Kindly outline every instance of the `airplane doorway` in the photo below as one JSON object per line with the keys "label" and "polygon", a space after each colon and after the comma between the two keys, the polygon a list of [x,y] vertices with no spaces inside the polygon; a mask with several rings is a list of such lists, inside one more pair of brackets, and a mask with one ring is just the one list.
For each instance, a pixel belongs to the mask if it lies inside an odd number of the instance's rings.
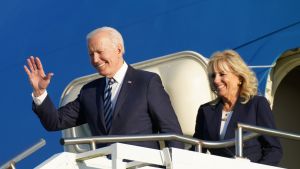
{"label": "airplane doorway", "polygon": [[[276,123],[278,129],[285,131],[292,132],[299,134],[300,132],[300,127],[299,123],[300,119],[300,110],[299,106],[300,102],[300,66],[298,65],[288,72],[283,78],[280,82],[275,92],[273,103],[273,111]],[[287,168],[297,168],[300,166],[300,162],[298,157],[300,150],[300,142],[292,140],[284,139],[280,139],[283,147],[283,158],[281,162],[281,166]]]}

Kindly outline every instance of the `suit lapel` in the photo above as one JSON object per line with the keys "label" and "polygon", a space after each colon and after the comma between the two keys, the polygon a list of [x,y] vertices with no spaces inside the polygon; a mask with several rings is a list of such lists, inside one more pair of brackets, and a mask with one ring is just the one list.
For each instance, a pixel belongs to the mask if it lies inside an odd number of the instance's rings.
{"label": "suit lapel", "polygon": [[214,140],[219,140],[220,136],[219,135],[220,132],[221,118],[223,106],[223,105],[220,100],[213,108],[212,106],[212,111],[209,111],[206,113],[207,119],[208,126],[215,126],[213,127],[208,127],[209,133],[211,133],[211,139]]}
{"label": "suit lapel", "polygon": [[[114,121],[115,117],[117,116],[120,111],[123,104],[126,99],[128,92],[132,86],[134,82],[132,79],[133,68],[130,66],[129,65],[121,87],[117,100],[113,114],[113,118],[112,120]],[[115,125],[112,125],[112,129],[113,127]]]}
{"label": "suit lapel", "polygon": [[98,110],[98,119],[97,121],[101,123],[98,123],[99,128],[104,128],[106,131],[106,127],[104,119],[104,110],[103,99],[105,87],[105,78],[101,78],[99,82],[99,84],[97,88],[96,89],[96,102]]}
{"label": "suit lapel", "polygon": [[235,137],[235,130],[237,127],[237,122],[239,121],[241,114],[242,116],[243,110],[242,111],[243,107],[243,106],[240,99],[238,99],[234,107],[233,112],[233,113],[229,122],[224,139],[230,139]]}

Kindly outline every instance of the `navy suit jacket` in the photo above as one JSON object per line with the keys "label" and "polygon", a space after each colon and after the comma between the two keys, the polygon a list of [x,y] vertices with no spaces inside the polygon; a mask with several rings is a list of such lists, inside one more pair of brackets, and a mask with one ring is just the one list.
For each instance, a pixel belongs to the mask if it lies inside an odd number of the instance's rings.
{"label": "navy suit jacket", "polygon": [[[113,135],[127,135],[150,134],[162,133],[177,134],[181,135],[182,133],[180,125],[173,109],[168,95],[165,91],[160,78],[157,74],[135,69],[128,65],[128,69],[124,78],[118,98],[114,109],[111,129],[107,131],[104,120],[103,109],[103,97],[106,80],[102,78],[97,79],[83,86],[77,98],[73,101],[62,107],[57,110],[48,95],[40,106],[33,105],[33,110],[38,116],[41,122],[46,129],[52,131],[60,130],[88,123],[92,133],[94,136]],[[159,148],[158,142],[152,142],[131,142],[130,144],[153,148]],[[181,143],[171,141],[166,144],[171,147],[184,148]],[[106,146],[106,144],[99,144],[98,147]]]}
{"label": "navy suit jacket", "polygon": [[[229,123],[225,135],[224,140],[234,138],[235,136],[235,131],[238,122],[253,125],[275,129],[274,119],[268,102],[265,97],[261,96],[255,96],[246,103],[247,104],[242,104],[240,98],[236,103]],[[282,156],[282,151],[280,143],[278,139],[274,137],[266,136],[260,136],[256,138],[249,141],[244,142],[243,149],[244,156],[248,158],[253,162],[271,165],[276,165],[279,163]],[[220,130],[221,120],[223,105],[221,101],[219,101],[215,104],[208,103],[201,105],[198,111],[194,136],[196,138],[212,141],[220,141]],[[235,147],[228,147],[230,148],[214,149],[208,150],[213,154],[228,157],[233,157],[235,154]],[[204,148],[204,152],[206,151]]]}

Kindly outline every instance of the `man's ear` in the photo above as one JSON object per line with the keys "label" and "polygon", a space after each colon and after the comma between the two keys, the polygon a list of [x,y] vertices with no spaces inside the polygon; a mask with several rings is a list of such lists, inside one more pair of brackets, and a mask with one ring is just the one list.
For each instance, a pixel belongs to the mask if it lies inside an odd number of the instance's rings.
{"label": "man's ear", "polygon": [[123,49],[121,44],[118,44],[117,46],[117,50],[118,54],[122,54]]}

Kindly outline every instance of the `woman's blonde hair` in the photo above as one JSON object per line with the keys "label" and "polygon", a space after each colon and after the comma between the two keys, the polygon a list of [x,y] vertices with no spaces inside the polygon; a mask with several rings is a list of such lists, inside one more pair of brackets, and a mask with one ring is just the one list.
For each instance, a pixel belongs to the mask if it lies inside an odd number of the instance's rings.
{"label": "woman's blonde hair", "polygon": [[231,72],[240,78],[241,82],[240,87],[240,96],[242,99],[242,103],[247,103],[251,97],[257,94],[257,85],[258,87],[257,79],[254,72],[248,67],[244,61],[237,52],[236,52],[232,50],[225,50],[221,52],[217,52],[212,55],[208,64],[208,72],[209,80],[211,87],[211,88],[215,93],[216,91],[213,84],[213,79],[211,75],[215,72],[213,71],[216,70],[227,72],[229,71]]}

